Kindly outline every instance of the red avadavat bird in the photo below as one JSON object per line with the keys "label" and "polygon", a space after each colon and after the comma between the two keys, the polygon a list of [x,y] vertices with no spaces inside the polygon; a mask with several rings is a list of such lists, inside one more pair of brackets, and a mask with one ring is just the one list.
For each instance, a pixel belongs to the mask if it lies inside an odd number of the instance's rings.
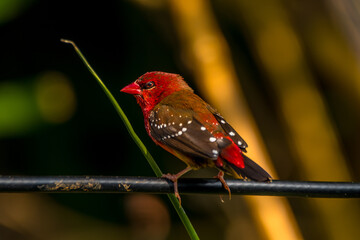
{"label": "red avadavat bird", "polygon": [[174,189],[176,197],[180,200],[180,196],[178,192],[177,181],[179,177],[191,170],[206,167],[215,167],[219,169],[219,173],[216,177],[220,180],[226,190],[231,194],[230,190],[223,177],[224,172],[236,178],[243,178],[258,181],[271,181],[271,176],[262,168],[244,154],[248,145],[241,137],[225,120],[218,112],[194,93],[180,75],[162,72],[148,72],[141,76],[134,82],[124,88],[120,91],[134,95],[143,112],[146,130],[148,134],[154,142],[186,163],[188,167],[176,174],[167,174],[162,177],[169,179],[174,182]]}

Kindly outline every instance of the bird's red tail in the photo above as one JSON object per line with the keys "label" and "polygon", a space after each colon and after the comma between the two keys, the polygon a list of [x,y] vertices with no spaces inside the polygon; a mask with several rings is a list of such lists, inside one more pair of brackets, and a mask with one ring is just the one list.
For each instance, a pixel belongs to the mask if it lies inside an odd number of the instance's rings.
{"label": "bird's red tail", "polygon": [[235,172],[242,176],[242,177],[251,179],[252,180],[264,182],[268,182],[272,179],[270,175],[261,167],[256,163],[246,156],[247,155],[242,154],[245,167],[244,168],[240,168],[234,165],[235,164],[227,163],[233,168]]}

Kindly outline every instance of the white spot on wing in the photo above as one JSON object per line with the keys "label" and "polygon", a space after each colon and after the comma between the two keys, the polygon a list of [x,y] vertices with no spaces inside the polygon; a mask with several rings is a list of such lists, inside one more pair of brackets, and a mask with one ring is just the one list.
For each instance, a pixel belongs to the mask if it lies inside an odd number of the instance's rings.
{"label": "white spot on wing", "polygon": [[179,124],[180,128],[183,124],[181,123]]}
{"label": "white spot on wing", "polygon": [[210,137],[209,140],[211,142],[215,142],[216,140],[216,138],[214,137]]}
{"label": "white spot on wing", "polygon": [[186,130],[188,129],[184,127],[183,129],[182,127],[182,132],[188,131]]}
{"label": "white spot on wing", "polygon": [[179,130],[178,135],[182,135],[182,131],[180,131]]}
{"label": "white spot on wing", "polygon": [[242,142],[240,141],[236,142],[239,144],[237,145],[242,145]]}
{"label": "white spot on wing", "polygon": [[218,151],[214,149],[213,148],[212,153],[215,155],[219,154],[218,153]]}
{"label": "white spot on wing", "polygon": [[191,124],[192,122],[190,119],[187,123],[187,124]]}
{"label": "white spot on wing", "polygon": [[200,129],[203,131],[205,131],[207,129],[203,126],[202,125]]}
{"label": "white spot on wing", "polygon": [[235,133],[233,132],[229,132],[230,137],[231,136],[235,136]]}
{"label": "white spot on wing", "polygon": [[219,121],[223,124],[227,123],[223,120]]}

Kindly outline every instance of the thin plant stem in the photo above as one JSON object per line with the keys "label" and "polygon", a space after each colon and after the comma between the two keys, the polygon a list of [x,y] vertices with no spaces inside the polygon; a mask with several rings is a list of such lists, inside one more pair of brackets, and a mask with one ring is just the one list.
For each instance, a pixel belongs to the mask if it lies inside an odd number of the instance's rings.
{"label": "thin plant stem", "polygon": [[[90,71],[102,88],[115,108],[118,114],[124,123],[130,135],[138,146],[150,165],[154,172],[157,177],[161,177],[163,174],[155,161],[143,143],[137,135],[134,130],[125,114],[116,100],[108,89],[87,61],[83,55],[80,50],[72,40],[61,39],[62,42],[67,43],[72,45],[79,56],[88,69]],[[189,235],[191,239],[199,239],[199,238],[190,220],[181,206],[178,201],[174,194],[167,194],[172,204],[179,216]]]}

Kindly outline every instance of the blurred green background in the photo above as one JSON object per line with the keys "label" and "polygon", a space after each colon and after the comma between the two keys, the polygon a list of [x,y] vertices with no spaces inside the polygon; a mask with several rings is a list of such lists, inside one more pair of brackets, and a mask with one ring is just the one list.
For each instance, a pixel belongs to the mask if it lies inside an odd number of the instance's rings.
{"label": "blurred green background", "polygon": [[[180,73],[194,90],[219,110],[248,142],[250,156],[263,165],[278,179],[308,181],[360,181],[360,113],[360,95],[359,42],[360,4],[356,1],[270,1],[200,0],[188,1],[172,0],[76,1],[0,0],[0,175],[93,175],[154,176],[146,161],[131,139],[108,99],[70,46],[60,42],[61,38],[73,40],[79,47],[118,101],[132,123],[135,129],[164,172],[176,173],[185,165],[155,145],[146,134],[141,111],[133,97],[119,93],[120,89],[144,73],[153,70]],[[0,239],[188,239],[187,234],[166,196],[134,194],[0,194]],[[360,208],[358,199],[337,199],[309,200],[301,198],[241,197],[233,196],[232,200],[221,203],[218,195],[183,195],[183,205],[201,239],[357,239],[360,233]],[[216,174],[216,170],[201,170],[186,175],[192,177],[210,177]]]}

